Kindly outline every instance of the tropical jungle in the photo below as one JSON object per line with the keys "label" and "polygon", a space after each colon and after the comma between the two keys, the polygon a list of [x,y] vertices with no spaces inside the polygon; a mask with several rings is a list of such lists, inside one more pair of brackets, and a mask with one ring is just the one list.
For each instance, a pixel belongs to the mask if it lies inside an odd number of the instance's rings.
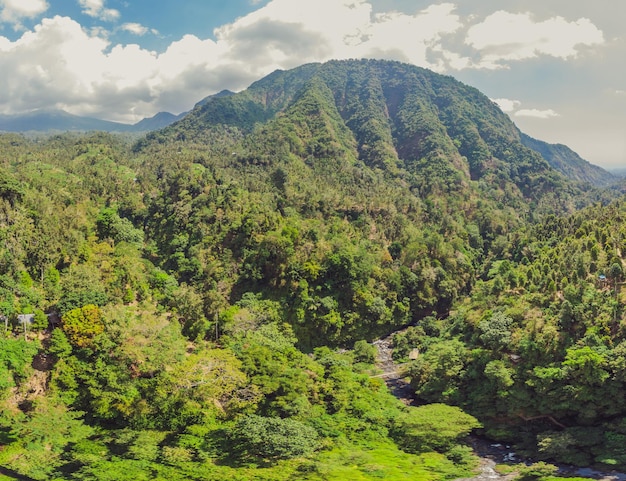
{"label": "tropical jungle", "polygon": [[[469,477],[478,466],[467,439],[468,434],[510,445],[532,465],[519,467],[519,480],[553,479],[552,463],[626,470],[626,294],[623,289],[626,240],[624,183],[575,156],[524,135],[498,106],[479,91],[446,76],[394,61],[354,60],[305,65],[289,71],[277,71],[240,92],[204,98],[184,119],[143,136],[94,132],[34,136],[0,134],[0,479],[51,480],[448,480]],[[394,397],[381,377],[373,341],[393,333],[393,357],[413,389],[411,406]]]}

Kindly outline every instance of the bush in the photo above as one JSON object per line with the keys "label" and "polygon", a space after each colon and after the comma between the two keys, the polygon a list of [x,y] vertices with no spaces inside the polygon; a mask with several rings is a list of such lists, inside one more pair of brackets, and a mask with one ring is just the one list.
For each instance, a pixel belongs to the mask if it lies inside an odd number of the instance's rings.
{"label": "bush", "polygon": [[87,305],[83,307],[74,309],[64,314],[62,318],[62,328],[72,345],[79,347],[87,347],[91,345],[94,337],[104,331],[104,326],[99,308],[94,305]]}
{"label": "bush", "polygon": [[376,347],[368,343],[364,340],[360,340],[355,342],[353,352],[355,361],[370,364],[374,364],[376,360],[377,351]]}
{"label": "bush", "polygon": [[515,479],[515,481],[534,481],[542,479],[554,475],[558,470],[557,466],[543,462],[539,462],[526,466],[521,466],[518,472],[518,475]]}
{"label": "bush", "polygon": [[446,452],[453,448],[458,439],[469,434],[473,429],[481,427],[479,421],[459,408],[442,404],[435,403],[412,408],[396,421],[395,436],[404,450],[411,452],[422,452],[434,450],[440,452]]}
{"label": "bush", "polygon": [[301,422],[292,419],[270,418],[253,415],[249,415],[239,420],[233,432],[233,438],[241,455],[245,457],[249,456],[273,459],[288,459],[307,455],[313,452],[318,446],[318,434],[313,428]]}

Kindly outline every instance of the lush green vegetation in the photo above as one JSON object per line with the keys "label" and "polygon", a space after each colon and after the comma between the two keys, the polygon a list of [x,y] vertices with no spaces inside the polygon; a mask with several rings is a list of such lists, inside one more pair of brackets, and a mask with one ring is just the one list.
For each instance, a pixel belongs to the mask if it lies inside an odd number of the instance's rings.
{"label": "lush green vegetation", "polygon": [[[40,479],[190,479],[215,480],[448,479],[466,475],[475,463],[462,438],[479,426],[496,439],[524,439],[523,448],[546,460],[623,465],[624,411],[618,400],[623,396],[624,337],[621,286],[624,207],[621,202],[607,203],[612,194],[576,184],[559,175],[537,154],[521,145],[518,129],[484,95],[451,79],[399,63],[362,61],[311,65],[269,76],[242,93],[208,100],[177,124],[134,143],[106,134],[65,135],[31,141],[16,135],[0,135],[0,443],[0,473]],[[393,397],[374,371],[372,339],[410,325],[415,326],[396,337],[396,356],[401,359],[420,348],[409,369],[417,396],[428,404],[409,408]]]}
{"label": "lush green vegetation", "polygon": [[445,400],[465,407],[485,423],[488,434],[505,439],[523,440],[522,446],[534,455],[546,459],[556,459],[579,465],[598,463],[623,466],[626,461],[621,446],[625,438],[623,397],[625,388],[623,370],[625,361],[624,298],[622,293],[625,207],[621,200],[606,206],[594,206],[567,217],[549,216],[541,222],[518,232],[503,249],[503,256],[486,264],[483,279],[475,286],[473,295],[457,305],[457,310],[445,320],[431,320],[407,333],[397,342],[403,351],[419,346],[423,354],[411,367],[413,383],[419,396],[426,401]]}

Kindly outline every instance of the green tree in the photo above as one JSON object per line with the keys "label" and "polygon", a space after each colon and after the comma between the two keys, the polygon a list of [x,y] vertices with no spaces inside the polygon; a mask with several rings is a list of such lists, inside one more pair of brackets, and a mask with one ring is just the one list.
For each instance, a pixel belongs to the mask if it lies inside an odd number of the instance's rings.
{"label": "green tree", "polygon": [[61,321],[61,326],[68,338],[71,344],[78,347],[88,347],[92,345],[93,339],[104,331],[104,325],[100,309],[94,305],[87,305],[80,308],[73,309],[63,315]]}
{"label": "green tree", "polygon": [[353,350],[355,361],[370,364],[376,363],[377,348],[364,340],[360,340],[355,342]]}
{"label": "green tree", "polygon": [[293,419],[270,418],[253,415],[248,415],[238,421],[231,435],[241,455],[245,457],[259,457],[273,460],[294,458],[309,455],[319,447],[318,435],[315,429],[303,423]]}
{"label": "green tree", "polygon": [[410,408],[407,413],[402,415],[396,420],[394,432],[396,437],[404,449],[410,452],[422,452],[434,450],[441,452],[447,451],[457,444],[458,440],[467,435],[473,430],[482,426],[478,420],[457,407],[436,403]]}
{"label": "green tree", "polygon": [[49,324],[47,315],[40,309],[36,309],[34,313],[34,321],[31,327],[36,330],[42,330],[47,329]]}
{"label": "green tree", "polygon": [[480,341],[486,346],[494,350],[499,350],[506,349],[511,340],[511,329],[513,320],[502,312],[498,311],[493,314],[489,319],[482,320],[478,325]]}

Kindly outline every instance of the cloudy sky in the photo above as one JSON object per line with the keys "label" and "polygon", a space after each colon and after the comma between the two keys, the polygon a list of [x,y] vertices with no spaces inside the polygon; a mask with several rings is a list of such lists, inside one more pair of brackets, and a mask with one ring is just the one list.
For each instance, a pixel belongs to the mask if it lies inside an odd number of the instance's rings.
{"label": "cloudy sky", "polygon": [[481,90],[500,105],[525,133],[548,142],[567,144],[592,163],[608,167],[626,167],[626,1],[620,0],[363,0],[0,0],[0,113],[18,113],[44,108],[60,108],[72,113],[132,123],[161,111],[177,113],[190,109],[196,101],[225,88],[237,91],[277,68],[288,69],[304,63],[338,58],[387,58],[411,63],[453,76]]}

